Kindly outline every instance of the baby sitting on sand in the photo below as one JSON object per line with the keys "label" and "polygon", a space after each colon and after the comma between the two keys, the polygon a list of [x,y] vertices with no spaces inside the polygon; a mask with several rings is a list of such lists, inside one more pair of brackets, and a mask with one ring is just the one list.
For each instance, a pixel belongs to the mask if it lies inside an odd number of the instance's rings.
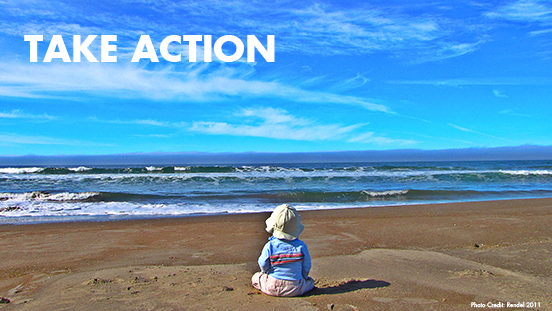
{"label": "baby sitting on sand", "polygon": [[297,238],[305,228],[301,223],[301,218],[296,209],[286,204],[277,206],[271,215],[266,221],[266,231],[273,234],[265,245],[258,260],[261,271],[254,274],[252,278],[252,286],[266,294],[273,296],[288,297],[299,296],[313,289],[314,287],[314,280],[308,276],[311,268],[311,258],[306,244]]}

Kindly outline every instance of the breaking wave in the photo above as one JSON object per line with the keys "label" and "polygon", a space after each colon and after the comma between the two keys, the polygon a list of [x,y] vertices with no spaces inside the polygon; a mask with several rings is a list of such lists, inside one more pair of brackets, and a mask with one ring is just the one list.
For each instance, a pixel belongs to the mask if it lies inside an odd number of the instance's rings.
{"label": "breaking wave", "polygon": [[9,200],[14,201],[40,201],[63,202],[87,202],[97,200],[102,194],[98,192],[88,192],[72,193],[68,192],[56,193],[50,193],[39,191],[33,191],[35,192],[15,193],[0,193],[0,201],[5,201]]}
{"label": "breaking wave", "polygon": [[269,211],[277,204],[289,203],[301,209],[321,209],[351,207],[364,207],[507,199],[552,197],[552,161],[499,161],[495,162],[365,163],[346,164],[336,163],[249,165],[161,165],[90,166],[6,167],[0,168],[0,219],[23,216],[74,215],[157,215],[189,215],[205,213],[237,213]]}

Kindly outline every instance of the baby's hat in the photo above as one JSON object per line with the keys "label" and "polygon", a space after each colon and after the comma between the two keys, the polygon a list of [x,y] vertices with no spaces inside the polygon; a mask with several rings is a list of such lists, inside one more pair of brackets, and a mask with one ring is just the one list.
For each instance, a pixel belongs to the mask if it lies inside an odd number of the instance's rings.
{"label": "baby's hat", "polygon": [[287,204],[283,204],[276,207],[272,214],[266,221],[266,231],[273,234],[273,236],[279,239],[294,240],[298,238],[302,231],[303,231],[304,227],[301,223],[301,217],[295,208]]}

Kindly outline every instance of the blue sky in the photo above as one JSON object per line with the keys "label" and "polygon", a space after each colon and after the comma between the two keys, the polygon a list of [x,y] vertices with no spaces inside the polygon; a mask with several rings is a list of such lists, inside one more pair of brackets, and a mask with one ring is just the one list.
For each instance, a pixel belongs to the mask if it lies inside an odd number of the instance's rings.
{"label": "blue sky", "polygon": [[[105,1],[68,1],[0,0],[0,155],[110,154],[148,152],[303,152],[359,150],[482,148],[527,145],[552,146],[552,3],[548,1],[251,1],[163,1],[147,0]],[[140,35],[150,35],[157,50],[162,39],[170,35],[236,35],[245,41],[246,35],[256,35],[264,43],[267,35],[275,35],[275,63],[267,62],[258,57],[255,64],[242,59],[236,62],[187,62],[187,45],[171,45],[172,52],[182,52],[183,61],[178,63],[141,61],[137,63],[130,62]],[[58,58],[48,64],[42,61],[52,35],[63,35],[71,55],[72,35],[117,35],[117,63],[65,63]],[[29,42],[24,42],[24,35],[44,35],[44,41],[38,44],[38,63],[29,62]],[[97,39],[89,50],[99,59],[100,47]]]}

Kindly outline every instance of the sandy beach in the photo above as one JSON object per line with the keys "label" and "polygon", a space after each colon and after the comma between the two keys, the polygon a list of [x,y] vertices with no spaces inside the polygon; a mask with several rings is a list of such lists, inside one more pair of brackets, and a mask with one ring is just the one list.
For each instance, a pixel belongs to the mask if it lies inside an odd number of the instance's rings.
{"label": "sandy beach", "polygon": [[0,297],[4,297],[1,310],[382,310],[467,310],[471,309],[538,310],[552,310],[552,199],[519,200],[309,211],[300,212],[306,229],[300,238],[308,244],[313,260],[311,275],[317,282],[317,288],[304,297],[276,298],[261,294],[250,286],[250,276],[258,270],[256,260],[269,235],[263,229],[268,213],[100,222],[82,222],[0,226]]}

